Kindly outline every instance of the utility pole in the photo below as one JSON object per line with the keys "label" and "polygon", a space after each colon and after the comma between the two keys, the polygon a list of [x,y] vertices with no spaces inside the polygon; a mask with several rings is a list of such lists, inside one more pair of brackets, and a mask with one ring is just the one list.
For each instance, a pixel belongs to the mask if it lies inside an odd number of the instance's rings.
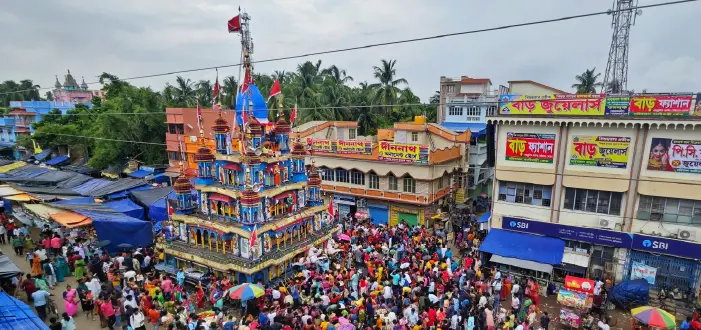
{"label": "utility pole", "polygon": [[612,26],[613,32],[607,66],[602,87],[602,93],[610,92],[615,94],[627,92],[627,83],[630,29],[635,23],[636,17],[642,14],[642,10],[637,9],[638,0],[613,0],[613,5],[609,13],[612,17]]}

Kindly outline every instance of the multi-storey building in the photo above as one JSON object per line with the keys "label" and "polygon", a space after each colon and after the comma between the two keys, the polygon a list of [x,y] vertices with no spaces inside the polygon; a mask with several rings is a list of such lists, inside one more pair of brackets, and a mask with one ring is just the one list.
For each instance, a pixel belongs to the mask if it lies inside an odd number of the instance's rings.
{"label": "multi-storey building", "polygon": [[464,183],[461,170],[467,161],[466,147],[470,140],[470,132],[459,134],[433,123],[427,124],[420,122],[396,123],[392,129],[379,129],[377,136],[358,136],[356,122],[318,121],[305,123],[295,128],[293,137],[306,143],[310,151],[310,156],[319,168],[323,184],[321,189],[341,216],[371,217],[375,223],[394,225],[402,221],[410,225],[427,224],[426,220],[436,213],[438,205]]}
{"label": "multi-storey building", "polygon": [[[551,272],[556,279],[567,273],[617,280],[644,277],[654,286],[668,286],[686,290],[698,290],[701,253],[701,119],[701,105],[695,96],[682,94],[613,96],[595,95],[501,95],[499,114],[487,118],[496,128],[496,178],[491,223],[492,230],[483,245],[484,252],[493,252],[492,260],[518,271],[525,269],[547,277]],[[490,240],[513,243],[498,251],[494,250]],[[524,251],[524,246],[536,248]]]}
{"label": "multi-storey building", "polygon": [[530,80],[514,81],[509,81],[509,87],[501,86],[494,90],[491,80],[487,78],[473,78],[466,76],[455,78],[441,76],[440,81],[440,98],[438,122],[443,126],[459,133],[469,130],[471,134],[469,164],[466,170],[468,197],[475,197],[483,193],[491,194],[491,185],[493,177],[493,169],[487,165],[486,117],[496,115],[498,107],[498,94],[518,94],[534,95],[551,94],[568,94],[565,92]]}
{"label": "multi-storey building", "polygon": [[[190,177],[195,177],[197,173],[197,163],[195,160],[195,156],[201,145],[199,133],[197,110],[194,108],[166,108],[166,121],[167,125],[166,140],[166,150],[168,154],[169,164],[168,173],[178,174],[183,154],[186,158],[184,163],[186,174]],[[207,147],[213,150],[215,147],[213,126],[219,115],[217,112],[209,108],[202,108],[202,127]],[[230,110],[224,110],[221,115],[228,122],[233,124],[234,118],[234,111]],[[233,149],[237,149],[236,145]]]}
{"label": "multi-storey building", "polygon": [[[15,144],[18,138],[23,135],[28,136],[32,135],[34,131],[32,124],[40,121],[51,111],[55,109],[59,110],[63,115],[69,110],[74,109],[77,103],[73,102],[43,101],[11,101],[9,105],[11,109],[9,113],[0,117],[1,128],[0,142]],[[14,157],[19,160],[27,151],[22,148],[18,147],[14,149]],[[87,107],[91,108],[93,104],[85,103]]]}

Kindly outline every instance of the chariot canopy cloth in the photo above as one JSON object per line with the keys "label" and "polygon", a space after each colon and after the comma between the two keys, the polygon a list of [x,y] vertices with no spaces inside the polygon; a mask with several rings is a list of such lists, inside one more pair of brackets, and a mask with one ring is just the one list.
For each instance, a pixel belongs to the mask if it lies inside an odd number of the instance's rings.
{"label": "chariot canopy cloth", "polygon": [[557,265],[561,264],[563,258],[565,242],[558,238],[546,237],[508,231],[500,229],[492,229],[487,236],[479,249],[480,251],[495,254],[504,257],[532,261],[545,264],[553,265]]}

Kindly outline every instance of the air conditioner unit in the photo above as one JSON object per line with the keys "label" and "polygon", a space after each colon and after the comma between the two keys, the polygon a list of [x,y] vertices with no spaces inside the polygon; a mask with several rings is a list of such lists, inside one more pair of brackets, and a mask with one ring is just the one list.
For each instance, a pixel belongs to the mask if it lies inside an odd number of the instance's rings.
{"label": "air conditioner unit", "polygon": [[694,230],[690,230],[680,229],[677,236],[679,239],[695,241],[696,239],[696,231]]}
{"label": "air conditioner unit", "polygon": [[601,218],[599,220],[599,226],[600,228],[613,229],[615,228],[616,222],[613,220]]}

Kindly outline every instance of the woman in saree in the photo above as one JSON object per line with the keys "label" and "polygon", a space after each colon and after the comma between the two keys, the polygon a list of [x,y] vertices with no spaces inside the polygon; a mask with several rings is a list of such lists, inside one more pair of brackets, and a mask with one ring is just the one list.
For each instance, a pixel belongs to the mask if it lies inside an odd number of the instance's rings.
{"label": "woman in saree", "polygon": [[72,317],[73,316],[78,313],[77,300],[77,292],[74,288],[73,290],[70,285],[69,285],[64,293],[64,307],[67,314]]}
{"label": "woman in saree", "polygon": [[205,302],[206,302],[205,298],[205,294],[204,289],[201,284],[198,284],[197,288],[196,295],[197,308],[201,309],[205,308]]}
{"label": "woman in saree", "polygon": [[59,282],[64,282],[65,278],[65,276],[69,276],[69,271],[67,263],[64,257],[60,255],[57,259],[56,264],[56,281]]}
{"label": "woman in saree", "polygon": [[42,274],[42,267],[40,257],[35,253],[34,252],[34,257],[32,263],[32,276],[37,276],[41,274]]}
{"label": "woman in saree", "polygon": [[86,265],[84,260],[82,259],[76,259],[74,263],[74,277],[77,279],[82,279],[86,272]]}
{"label": "woman in saree", "polygon": [[501,297],[500,297],[502,301],[506,299],[507,294],[510,294],[512,286],[510,278],[511,277],[507,275],[504,280],[503,285],[503,287],[501,291]]}

